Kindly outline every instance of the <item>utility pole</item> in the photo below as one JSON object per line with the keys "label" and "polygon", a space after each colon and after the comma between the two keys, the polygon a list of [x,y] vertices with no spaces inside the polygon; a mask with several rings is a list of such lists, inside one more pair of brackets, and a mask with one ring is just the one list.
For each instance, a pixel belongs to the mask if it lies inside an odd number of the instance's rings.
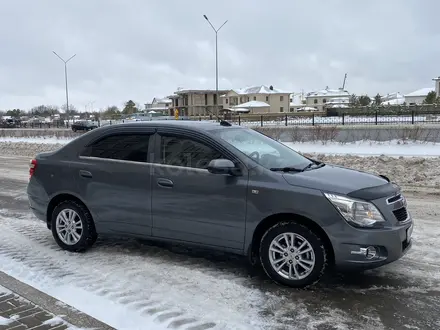
{"label": "utility pole", "polygon": [[218,33],[223,26],[229,21],[227,20],[217,29],[215,28],[206,15],[202,15],[205,19],[210,25],[214,31],[215,33],[215,49],[216,55],[215,53],[216,71],[216,105],[215,103],[216,109],[216,114],[218,117],[218,105],[219,101],[218,88]]}
{"label": "utility pole", "polygon": [[65,60],[61,57],[54,51],[52,52],[64,63],[65,79],[66,100],[66,113],[69,117],[69,104],[68,87],[67,68],[67,64],[72,58],[76,56],[76,53],[67,60]]}

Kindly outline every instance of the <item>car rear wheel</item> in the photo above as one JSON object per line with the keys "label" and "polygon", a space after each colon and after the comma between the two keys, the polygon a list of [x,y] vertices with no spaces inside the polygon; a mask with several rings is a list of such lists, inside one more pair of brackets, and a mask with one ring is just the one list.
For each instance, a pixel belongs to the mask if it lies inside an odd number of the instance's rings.
{"label": "car rear wheel", "polygon": [[325,246],[321,238],[308,228],[294,222],[281,222],[268,229],[262,238],[260,245],[260,261],[267,275],[275,282],[292,287],[299,288],[304,288],[317,282],[325,272],[327,265],[327,254]]}
{"label": "car rear wheel", "polygon": [[71,200],[62,202],[56,206],[52,214],[51,225],[52,233],[56,242],[62,249],[73,252],[83,252],[92,246],[95,242],[97,238],[97,235],[92,217],[90,213],[85,206],[75,201],[69,201]]}

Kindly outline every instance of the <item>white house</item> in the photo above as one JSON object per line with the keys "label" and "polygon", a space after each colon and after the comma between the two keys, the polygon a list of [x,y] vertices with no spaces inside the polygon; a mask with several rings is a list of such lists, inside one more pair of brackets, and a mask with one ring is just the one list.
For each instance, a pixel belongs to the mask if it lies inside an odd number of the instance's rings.
{"label": "white house", "polygon": [[[290,112],[290,92],[277,89],[272,86],[258,85],[260,86],[255,86],[238,89],[234,89],[221,96],[222,100],[223,109],[248,108],[251,113],[265,113],[269,112],[271,113]],[[258,103],[249,103],[247,102],[258,101]],[[258,106],[254,105],[258,104]],[[255,106],[248,106],[253,105]]]}
{"label": "white house", "polygon": [[297,112],[299,108],[300,109],[303,108],[305,105],[306,100],[302,92],[297,94],[291,94],[290,97],[290,112]]}
{"label": "white house", "polygon": [[423,104],[423,102],[426,98],[429,93],[436,90],[434,89],[436,88],[428,87],[427,88],[423,88],[410,93],[405,95],[405,101],[407,105],[418,105]]}
{"label": "white house", "polygon": [[393,92],[395,93],[390,93],[386,95],[381,97],[381,105],[403,105],[405,102],[406,101],[405,96],[398,92]]}
{"label": "white house", "polygon": [[346,106],[350,103],[350,93],[342,88],[336,89],[329,89],[327,86],[325,89],[311,92],[306,95],[306,103],[308,107],[314,107],[323,112],[325,105],[330,104],[331,107]]}
{"label": "white house", "polygon": [[168,113],[170,107],[172,103],[172,100],[168,98],[154,98],[151,103],[149,103],[145,104],[145,109],[147,112],[151,111],[164,113]]}

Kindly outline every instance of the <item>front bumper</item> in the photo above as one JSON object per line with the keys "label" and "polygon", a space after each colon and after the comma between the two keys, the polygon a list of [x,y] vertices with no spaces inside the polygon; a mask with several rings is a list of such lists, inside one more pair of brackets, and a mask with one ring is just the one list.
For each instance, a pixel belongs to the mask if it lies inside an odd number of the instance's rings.
{"label": "front bumper", "polygon": [[335,259],[335,264],[337,268],[346,269],[373,269],[395,261],[404,256],[412,248],[412,237],[413,223],[412,221],[405,226],[372,231],[363,230],[357,239],[344,242],[334,245]]}
{"label": "front bumper", "polygon": [[406,199],[400,193],[391,197],[371,201],[381,212],[387,222],[385,228],[379,229],[363,229],[355,228],[350,225],[344,220],[344,228],[331,238],[335,254],[335,267],[343,269],[369,269],[376,268],[395,261],[404,256],[412,248],[412,232],[414,227],[414,223],[410,213],[407,209]]}

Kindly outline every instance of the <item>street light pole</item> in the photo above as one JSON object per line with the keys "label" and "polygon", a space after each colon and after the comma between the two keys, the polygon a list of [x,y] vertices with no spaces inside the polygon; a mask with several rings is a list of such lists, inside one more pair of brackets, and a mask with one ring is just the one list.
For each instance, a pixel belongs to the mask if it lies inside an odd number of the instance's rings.
{"label": "street light pole", "polygon": [[215,49],[216,54],[215,59],[216,57],[216,91],[216,115],[218,115],[218,106],[217,106],[219,102],[218,87],[218,33],[223,26],[229,21],[227,20],[217,29],[215,28],[206,15],[202,15],[205,19],[210,25],[214,31],[215,33]]}
{"label": "street light pole", "polygon": [[66,112],[68,116],[69,114],[69,105],[68,88],[67,69],[67,64],[72,58],[76,56],[76,53],[67,60],[65,60],[61,57],[54,51],[52,52],[64,63],[65,79],[66,98]]}

